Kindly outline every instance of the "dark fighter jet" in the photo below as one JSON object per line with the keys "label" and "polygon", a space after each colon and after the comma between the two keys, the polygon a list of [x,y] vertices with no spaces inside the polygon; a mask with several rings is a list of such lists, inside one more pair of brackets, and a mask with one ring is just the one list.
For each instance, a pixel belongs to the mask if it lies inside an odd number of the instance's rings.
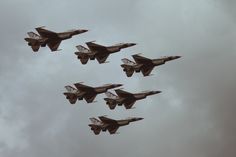
{"label": "dark fighter jet", "polygon": [[97,94],[104,93],[108,90],[114,88],[122,86],[122,84],[106,84],[102,86],[98,87],[93,87],[85,85],[81,83],[76,83],[73,85],[77,88],[75,88],[71,86],[65,86],[67,92],[62,93],[66,96],[66,100],[67,98],[71,104],[75,104],[77,100],[77,99],[80,100],[86,99],[84,100],[88,103],[92,103],[94,100]]}
{"label": "dark fighter jet", "polygon": [[126,58],[122,59],[123,64],[120,66],[122,67],[124,72],[126,72],[127,77],[131,77],[133,75],[134,71],[137,72],[142,72],[143,76],[149,76],[155,66],[159,66],[160,65],[165,64],[165,62],[177,59],[181,57],[182,56],[166,56],[161,58],[155,59],[151,59],[138,55],[140,54],[134,54],[136,55],[132,55],[132,56],[135,61],[136,62],[130,61],[130,60]]}
{"label": "dark fighter jet", "polygon": [[90,58],[90,60],[94,60],[96,58],[97,60],[100,64],[105,62],[107,58],[110,54],[115,53],[121,50],[121,49],[130,47],[136,45],[135,43],[122,43],[111,46],[104,46],[94,43],[94,41],[90,42],[87,42],[86,44],[88,48],[83,47],[85,46],[79,45],[75,47],[79,50],[75,53],[75,54],[79,60],[80,60],[82,64],[86,64]]}
{"label": "dark fighter jet", "polygon": [[[42,27],[35,28],[39,35],[35,34],[35,33],[33,34],[37,35],[37,38],[42,38],[42,40],[46,40],[44,42],[39,44],[37,42],[36,46],[35,45],[35,40],[30,39],[26,38],[24,39],[29,43],[27,44],[33,48],[35,46],[36,48],[32,50],[36,51],[34,52],[38,51],[39,47],[41,46],[43,47],[47,45],[51,50],[52,51],[57,51],[60,44],[62,40],[65,40],[70,38],[75,35],[83,33],[88,31],[89,30],[79,29],[75,29],[63,32],[58,33],[48,30],[43,27]],[[34,37],[33,39],[35,39]]]}
{"label": "dark fighter jet", "polygon": [[110,134],[115,134],[119,127],[122,126],[128,125],[131,121],[132,122],[138,121],[144,119],[142,118],[138,118],[134,117],[121,120],[116,120],[108,118],[104,116],[97,117],[101,120],[99,120],[95,118],[90,118],[90,119],[92,123],[93,124],[89,124],[89,125],[91,129],[94,133],[96,135],[98,135],[101,131],[101,130],[105,132],[107,129]]}
{"label": "dark fighter jet", "polygon": [[113,110],[116,106],[116,105],[120,106],[124,105],[126,109],[131,109],[134,104],[137,100],[140,100],[146,98],[148,96],[156,94],[161,93],[161,91],[146,91],[138,93],[131,93],[124,91],[120,89],[115,90],[115,91],[117,95],[114,94],[110,92],[107,92],[105,93],[108,98],[104,98],[104,99],[111,110]]}

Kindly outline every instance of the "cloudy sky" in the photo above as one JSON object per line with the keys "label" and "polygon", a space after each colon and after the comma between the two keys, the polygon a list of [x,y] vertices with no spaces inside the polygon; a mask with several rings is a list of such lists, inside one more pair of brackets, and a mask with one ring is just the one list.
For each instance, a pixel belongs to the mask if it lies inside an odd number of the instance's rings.
{"label": "cloudy sky", "polygon": [[[236,14],[235,10],[236,4],[235,0],[119,0],[73,0],[67,1],[45,0],[38,1],[34,0],[1,0],[0,5],[0,41],[0,80],[1,84],[0,93],[0,157],[9,157],[118,157],[122,156],[127,157],[190,157],[235,157],[236,151],[236,103],[235,99],[236,87],[236,45]],[[160,90],[164,92],[137,102],[134,110],[125,110],[122,106],[113,111],[110,111],[103,101],[104,94],[97,97],[97,103],[87,104],[82,101],[73,106],[69,104],[63,95],[65,85],[81,82],[93,86],[97,86],[108,83],[123,83],[125,90],[132,92],[147,90]],[[48,48],[41,48],[39,53],[34,53],[24,40],[27,31],[32,31],[37,26],[47,26],[47,28],[58,32],[74,28],[90,29],[90,31],[63,42],[59,47],[63,50],[52,54]],[[81,65],[74,54],[75,46],[95,39],[99,44],[109,45],[121,42],[137,42],[137,46],[123,50],[119,53],[112,55],[108,58],[109,63],[100,65],[94,60],[85,65]],[[182,55],[182,58],[168,63],[155,69],[152,76],[144,78],[140,74],[136,74],[131,78],[127,78],[119,66],[123,57],[131,58],[131,54],[140,53],[147,57],[155,58],[165,55]],[[116,119],[120,119],[132,116],[143,117],[145,119],[117,130],[120,134],[111,136],[107,133],[102,133],[98,136],[93,135],[88,126],[89,121],[88,117],[106,115]]]}

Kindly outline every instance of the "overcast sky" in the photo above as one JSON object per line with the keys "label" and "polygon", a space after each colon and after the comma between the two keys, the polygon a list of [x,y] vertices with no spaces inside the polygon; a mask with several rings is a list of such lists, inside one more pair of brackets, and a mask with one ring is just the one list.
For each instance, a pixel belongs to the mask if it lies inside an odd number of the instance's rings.
{"label": "overcast sky", "polygon": [[[232,0],[121,0],[72,0],[68,1],[44,0],[39,1],[33,0],[1,0],[0,5],[0,51],[1,55],[0,62],[0,157],[121,157],[223,157],[235,157],[236,151],[236,103],[235,99],[236,87],[236,10],[236,1]],[[103,100],[106,95],[97,95],[97,103],[87,104],[83,101],[78,102],[73,106],[68,103],[63,94],[64,86],[82,81],[90,86],[97,86],[108,83],[124,83],[124,89],[131,92],[137,92],[145,90],[161,90],[162,93],[137,102],[133,110],[126,110],[122,107],[117,107],[115,111],[110,111]],[[59,52],[53,53],[47,48],[41,48],[38,53],[34,53],[24,40],[28,32],[39,26],[45,26],[49,29],[58,32],[74,28],[89,29],[89,32],[74,37],[61,43]],[[74,54],[76,50],[75,46],[93,40],[102,45],[110,45],[122,42],[134,42],[139,44],[112,55],[108,59],[109,63],[100,65],[95,61],[89,61],[87,65],[82,65]],[[156,58],[165,55],[182,55],[181,59],[175,60],[153,70],[153,76],[143,78],[142,74],[134,74],[132,78],[127,78],[120,66],[122,57],[131,58],[131,54],[140,53],[147,57]],[[112,135],[102,132],[99,136],[95,136],[88,126],[89,117],[107,115],[112,118],[120,119],[132,116],[142,117],[145,119],[120,128],[117,135]]]}

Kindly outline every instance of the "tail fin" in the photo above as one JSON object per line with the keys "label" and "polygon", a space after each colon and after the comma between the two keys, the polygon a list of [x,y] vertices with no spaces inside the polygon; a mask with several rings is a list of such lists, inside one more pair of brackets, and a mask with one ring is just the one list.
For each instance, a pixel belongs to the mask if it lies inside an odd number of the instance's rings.
{"label": "tail fin", "polygon": [[122,61],[124,64],[130,65],[134,65],[136,64],[132,61],[126,58],[123,58]]}
{"label": "tail fin", "polygon": [[41,37],[37,34],[33,32],[29,32],[27,33],[30,38],[37,39],[41,39]]}
{"label": "tail fin", "polygon": [[100,124],[101,122],[97,119],[93,117],[94,118],[89,118],[92,123],[95,124]]}
{"label": "tail fin", "polygon": [[67,85],[69,86],[65,86],[65,87],[68,92],[72,92],[76,90],[74,87]]}
{"label": "tail fin", "polygon": [[114,94],[108,91],[104,94],[109,98],[114,99],[116,99],[118,97]]}
{"label": "tail fin", "polygon": [[88,49],[81,45],[77,45],[76,48],[77,48],[79,52],[86,53],[90,52],[89,51]]}

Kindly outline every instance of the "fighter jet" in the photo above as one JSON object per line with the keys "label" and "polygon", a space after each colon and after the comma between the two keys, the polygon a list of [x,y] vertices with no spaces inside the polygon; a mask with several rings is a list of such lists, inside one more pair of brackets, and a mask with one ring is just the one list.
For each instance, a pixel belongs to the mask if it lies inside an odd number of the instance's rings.
{"label": "fighter jet", "polygon": [[134,117],[121,120],[116,120],[108,118],[104,116],[97,117],[101,120],[99,120],[95,118],[90,118],[90,119],[92,123],[88,125],[94,133],[96,135],[98,135],[101,131],[101,129],[104,133],[107,129],[110,134],[115,134],[119,127],[122,126],[128,125],[131,121],[132,122],[138,121],[144,119],[142,118],[138,118]]}
{"label": "fighter jet", "polygon": [[88,103],[90,103],[94,102],[94,100],[97,94],[104,93],[108,90],[114,88],[122,86],[122,84],[106,84],[102,86],[98,87],[93,87],[85,85],[81,83],[76,83],[73,85],[77,88],[75,88],[71,86],[65,86],[65,87],[67,91],[68,92],[62,93],[66,96],[66,100],[67,98],[71,104],[75,104],[78,98],[79,101],[80,100],[86,99],[84,100]]}
{"label": "fighter jet", "polygon": [[51,50],[52,51],[58,51],[58,48],[62,40],[65,40],[70,38],[75,35],[83,33],[88,31],[89,30],[79,29],[75,29],[63,32],[58,33],[48,30],[43,27],[37,27],[39,28],[35,28],[37,32],[38,32],[41,37],[42,38],[46,40],[46,41],[47,42],[42,45],[45,46],[47,45]]}
{"label": "fighter jet", "polygon": [[111,110],[115,109],[116,105],[120,106],[125,105],[123,106],[127,109],[131,109],[136,101],[139,100],[146,98],[148,96],[156,94],[161,93],[161,91],[145,91],[138,93],[130,93],[126,91],[119,89],[115,90],[115,91],[117,95],[114,94],[110,92],[106,92],[105,95],[106,93],[107,98],[104,98],[104,99]]}
{"label": "fighter jet", "polygon": [[145,76],[149,76],[155,66],[159,66],[160,65],[165,64],[165,62],[177,59],[181,57],[182,56],[167,56],[157,59],[151,59],[138,55],[140,54],[134,54],[136,55],[132,55],[132,56],[135,61],[135,62],[132,61],[126,58],[122,59],[123,64],[120,66],[122,67],[124,72],[126,72],[127,77],[131,77],[133,75],[134,71],[138,73],[139,72],[141,71],[144,77]]}
{"label": "fighter jet", "polygon": [[29,32],[27,33],[29,37],[26,37],[25,39],[28,43],[29,47],[30,45],[32,49],[35,53],[36,52],[39,50],[40,46],[43,47],[45,47],[47,43],[48,39],[49,38],[44,38],[33,32]]}
{"label": "fighter jet", "polygon": [[79,60],[80,60],[82,64],[86,64],[90,58],[90,60],[94,60],[96,58],[99,63],[99,64],[104,63],[110,54],[115,53],[120,51],[121,49],[130,47],[136,45],[135,43],[122,43],[111,46],[105,46],[94,43],[94,41],[90,41],[92,42],[86,42],[86,44],[88,48],[83,47],[85,46],[79,45],[75,47],[79,50],[75,53],[75,54]]}

